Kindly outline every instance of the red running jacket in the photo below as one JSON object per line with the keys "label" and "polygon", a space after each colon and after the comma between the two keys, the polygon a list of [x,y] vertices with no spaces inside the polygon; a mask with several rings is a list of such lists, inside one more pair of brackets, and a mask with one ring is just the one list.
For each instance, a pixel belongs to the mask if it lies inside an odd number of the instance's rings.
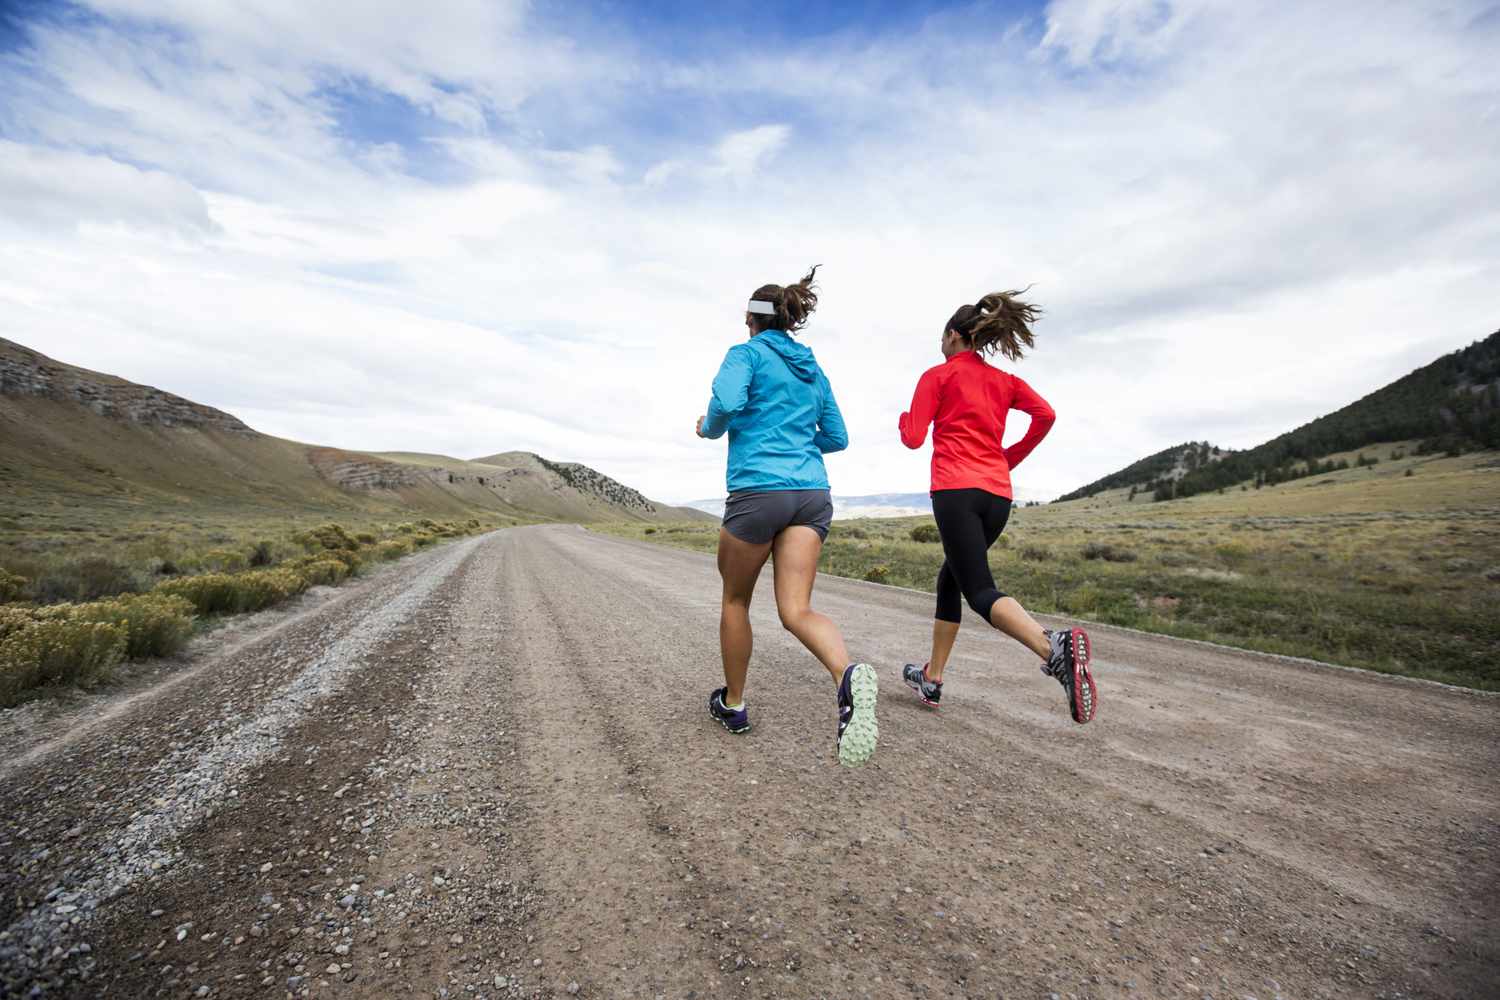
{"label": "red running jacket", "polygon": [[[920,376],[909,411],[901,415],[899,425],[902,442],[911,450],[923,446],[929,423],[934,424],[930,490],[978,488],[1008,499],[1013,498],[1009,470],[1025,459],[1056,422],[1054,410],[1022,379],[991,366],[973,350],[958,353]],[[1030,427],[1022,439],[1006,449],[1003,445],[1006,415],[1013,408],[1031,415]]]}

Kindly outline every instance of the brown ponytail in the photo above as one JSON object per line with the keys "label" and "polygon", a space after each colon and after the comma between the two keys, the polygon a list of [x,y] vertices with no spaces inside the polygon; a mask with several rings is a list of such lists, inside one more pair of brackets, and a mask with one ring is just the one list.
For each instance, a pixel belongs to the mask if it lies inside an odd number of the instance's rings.
{"label": "brown ponytail", "polygon": [[1041,316],[1042,308],[1017,298],[1028,289],[989,293],[974,304],[961,306],[948,321],[947,328],[956,332],[977,352],[983,354],[997,351],[1011,361],[1021,360],[1024,350],[1034,347],[1034,335],[1029,327]]}
{"label": "brown ponytail", "polygon": [[820,265],[816,265],[797,283],[783,287],[778,285],[763,285],[754,292],[752,299],[770,302],[776,309],[776,316],[751,315],[758,332],[768,329],[780,329],[790,333],[801,329],[817,306],[818,298],[814,282],[815,273]]}

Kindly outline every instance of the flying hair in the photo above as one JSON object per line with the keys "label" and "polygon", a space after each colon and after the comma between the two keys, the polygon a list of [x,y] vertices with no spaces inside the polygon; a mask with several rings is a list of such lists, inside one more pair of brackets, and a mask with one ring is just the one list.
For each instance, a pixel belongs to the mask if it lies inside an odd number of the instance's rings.
{"label": "flying hair", "polygon": [[981,354],[998,352],[1011,361],[1019,361],[1025,351],[1034,347],[1034,335],[1030,327],[1042,314],[1041,308],[1018,297],[1030,290],[1030,285],[1025,289],[989,293],[973,304],[961,306],[948,321],[947,328],[957,332],[969,346]]}
{"label": "flying hair", "polygon": [[814,265],[799,282],[785,286],[770,284],[761,286],[751,295],[750,299],[771,304],[774,310],[774,315],[751,314],[759,332],[768,329],[780,329],[790,333],[801,329],[817,306],[818,298],[814,283],[815,273],[820,265]]}

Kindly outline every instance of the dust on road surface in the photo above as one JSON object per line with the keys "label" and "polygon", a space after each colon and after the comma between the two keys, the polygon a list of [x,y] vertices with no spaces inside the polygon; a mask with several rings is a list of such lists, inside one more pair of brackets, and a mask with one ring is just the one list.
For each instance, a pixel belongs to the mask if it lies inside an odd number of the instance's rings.
{"label": "dust on road surface", "polygon": [[1060,690],[1019,647],[986,629],[965,625],[938,714],[922,707],[899,682],[900,663],[922,658],[930,628],[930,597],[823,577],[814,603],[842,625],[852,652],[881,671],[880,752],[857,772],[834,764],[835,695],[826,675],[777,623],[767,575],[752,613],[757,642],[748,695],[755,730],[733,738],[706,716],[704,701],[718,681],[718,580],[711,558],[556,526],[508,530],[419,555],[292,614],[266,617],[163,682],[7,735],[0,770],[0,955],[5,995],[140,997],[907,997],[1479,997],[1500,995],[1500,863],[1496,857],[1500,699],[1097,627],[1094,631],[1101,714],[1086,728],[1071,723]]}

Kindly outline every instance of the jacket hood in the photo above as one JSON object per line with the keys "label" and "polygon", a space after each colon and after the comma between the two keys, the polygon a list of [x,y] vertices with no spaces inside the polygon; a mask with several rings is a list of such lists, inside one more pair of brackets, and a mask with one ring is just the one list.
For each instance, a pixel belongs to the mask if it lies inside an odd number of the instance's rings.
{"label": "jacket hood", "polygon": [[785,331],[771,329],[764,331],[755,337],[753,341],[770,349],[780,356],[800,381],[810,383],[816,379],[818,366],[811,349],[792,339]]}

